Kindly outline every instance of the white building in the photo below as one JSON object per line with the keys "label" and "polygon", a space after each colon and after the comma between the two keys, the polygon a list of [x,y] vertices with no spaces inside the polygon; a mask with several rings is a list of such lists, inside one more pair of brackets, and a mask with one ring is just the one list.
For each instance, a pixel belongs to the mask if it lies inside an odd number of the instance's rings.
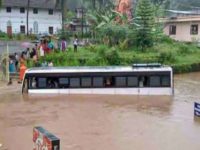
{"label": "white building", "polygon": [[[61,6],[57,4],[58,0],[29,0],[30,1],[30,5],[28,18],[28,32],[31,33],[36,34],[45,33],[54,34],[58,32],[58,30],[60,30],[62,26],[62,20],[61,9],[58,7]],[[0,8],[0,31],[5,32],[9,34],[16,33],[23,33],[23,34],[27,33],[27,12],[28,0],[7,0],[3,0],[2,4],[2,8]]]}

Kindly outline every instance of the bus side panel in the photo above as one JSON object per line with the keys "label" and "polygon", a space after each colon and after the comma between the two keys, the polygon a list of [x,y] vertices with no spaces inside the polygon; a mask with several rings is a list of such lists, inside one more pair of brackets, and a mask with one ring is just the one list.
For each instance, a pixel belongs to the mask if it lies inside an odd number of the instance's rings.
{"label": "bus side panel", "polygon": [[[59,94],[60,93],[60,89],[30,89],[27,91],[31,94]],[[68,94],[67,92],[66,94]]]}
{"label": "bus side panel", "polygon": [[92,89],[88,88],[82,89],[76,88],[78,89],[69,89],[69,94],[91,94],[92,93]]}
{"label": "bus side panel", "polygon": [[[149,95],[172,95],[173,91],[173,89],[169,87],[170,88],[150,88],[148,94]],[[139,94],[142,95],[144,94]]]}
{"label": "bus side panel", "polygon": [[114,95],[115,93],[115,88],[94,88],[96,89],[92,89],[92,94],[107,94]]}
{"label": "bus side panel", "polygon": [[116,88],[115,90],[115,94],[118,95],[138,95],[139,93],[138,92],[139,88]]}

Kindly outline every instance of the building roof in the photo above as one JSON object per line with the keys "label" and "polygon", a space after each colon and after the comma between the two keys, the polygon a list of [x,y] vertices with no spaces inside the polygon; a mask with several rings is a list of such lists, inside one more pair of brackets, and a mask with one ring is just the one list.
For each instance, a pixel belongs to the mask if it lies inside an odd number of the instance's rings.
{"label": "building roof", "polygon": [[176,14],[189,15],[198,15],[198,12],[192,11],[186,11],[172,10],[168,10],[166,11],[172,13]]}
{"label": "building roof", "polygon": [[200,15],[196,15],[194,16],[187,16],[175,17],[171,17],[161,18],[160,17],[159,22],[169,23],[182,22],[200,22]]}
{"label": "building roof", "polygon": [[[60,9],[60,5],[61,4],[55,3],[59,1],[55,0],[30,0],[30,8],[36,8],[51,9]],[[28,0],[3,0],[2,2],[2,6],[5,7],[27,7],[28,3]]]}

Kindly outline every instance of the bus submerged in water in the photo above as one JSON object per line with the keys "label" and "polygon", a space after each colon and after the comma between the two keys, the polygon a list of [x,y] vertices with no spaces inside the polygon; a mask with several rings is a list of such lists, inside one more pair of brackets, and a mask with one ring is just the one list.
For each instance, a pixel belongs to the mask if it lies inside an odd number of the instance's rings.
{"label": "bus submerged in water", "polygon": [[174,86],[173,79],[173,70],[171,67],[158,64],[134,64],[131,66],[121,66],[99,67],[49,67],[35,68],[29,69],[25,72],[24,79],[22,85],[22,93],[39,94],[102,94],[108,94],[131,95],[173,95]]}

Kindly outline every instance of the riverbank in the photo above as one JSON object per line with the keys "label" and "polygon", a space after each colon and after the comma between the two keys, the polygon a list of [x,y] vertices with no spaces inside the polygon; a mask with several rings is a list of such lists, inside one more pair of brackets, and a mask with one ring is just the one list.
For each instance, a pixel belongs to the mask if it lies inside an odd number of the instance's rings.
{"label": "riverbank", "polygon": [[[145,51],[138,50],[136,47],[128,48],[127,49],[119,46],[111,47],[104,45],[91,45],[83,47],[79,47],[77,53],[74,52],[72,47],[68,47],[67,52],[61,52],[57,51],[45,56],[38,61],[41,63],[45,61],[49,62],[52,61],[55,66],[101,66],[124,65],[131,65],[134,63],[153,63],[157,62],[162,64],[169,65],[173,67],[175,73],[183,73],[196,71],[200,71],[200,49],[197,45],[193,44],[189,44],[178,42],[171,41],[169,42],[164,42],[157,44],[151,48]],[[34,63],[30,61],[28,64],[29,67],[33,67]]]}

